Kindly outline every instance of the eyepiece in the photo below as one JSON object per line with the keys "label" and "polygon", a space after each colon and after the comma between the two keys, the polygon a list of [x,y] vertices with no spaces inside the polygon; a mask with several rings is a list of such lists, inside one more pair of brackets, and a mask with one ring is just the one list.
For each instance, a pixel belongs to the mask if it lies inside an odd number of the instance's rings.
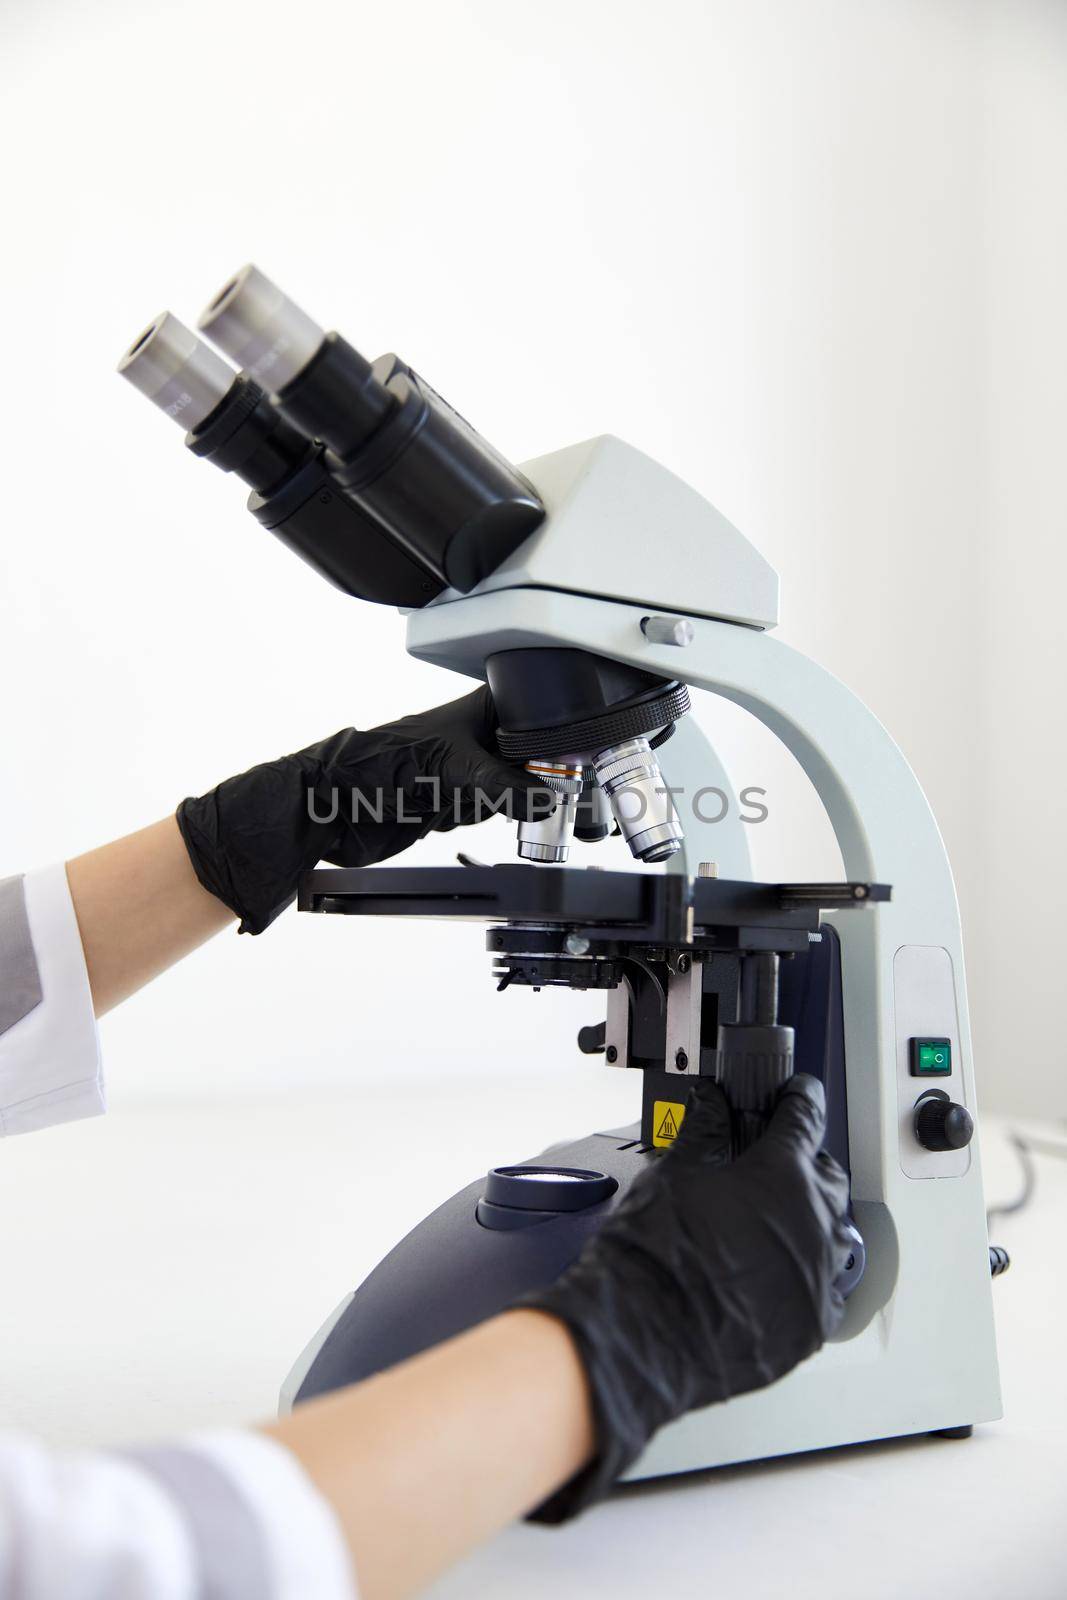
{"label": "eyepiece", "polygon": [[224,285],[198,320],[198,326],[224,353],[260,385],[274,393],[283,388],[305,367],[324,341],[324,330],[283,294],[259,269],[249,263]]}
{"label": "eyepiece", "polygon": [[169,312],[163,312],[140,334],[118,364],[117,372],[186,430],[193,430],[214,410],[229,391],[236,375],[230,366]]}

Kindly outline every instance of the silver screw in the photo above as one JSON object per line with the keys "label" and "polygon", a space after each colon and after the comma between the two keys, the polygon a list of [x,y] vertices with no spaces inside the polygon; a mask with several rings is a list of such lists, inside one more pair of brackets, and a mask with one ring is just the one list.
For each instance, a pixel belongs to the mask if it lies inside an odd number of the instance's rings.
{"label": "silver screw", "polygon": [[572,932],[567,934],[564,940],[564,949],[569,955],[578,957],[586,955],[590,948],[590,940],[584,936]]}
{"label": "silver screw", "polygon": [[695,637],[692,623],[684,618],[661,615],[650,615],[642,618],[640,625],[642,633],[649,642],[679,647],[687,647]]}
{"label": "silver screw", "polygon": [[703,861],[698,864],[697,877],[707,879],[714,879],[718,877],[718,867],[716,862],[708,861]]}

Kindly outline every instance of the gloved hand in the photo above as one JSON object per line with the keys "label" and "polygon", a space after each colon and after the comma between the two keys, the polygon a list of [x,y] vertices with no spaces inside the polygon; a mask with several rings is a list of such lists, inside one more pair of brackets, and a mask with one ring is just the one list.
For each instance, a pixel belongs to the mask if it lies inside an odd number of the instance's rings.
{"label": "gloved hand", "polygon": [[344,866],[366,866],[399,853],[432,831],[483,820],[495,805],[525,816],[526,795],[533,791],[534,815],[549,815],[555,800],[532,776],[503,762],[496,753],[495,714],[490,692],[485,686],[448,704],[363,732],[350,728],[292,755],[250,769],[198,798],[186,798],[177,809],[177,820],[199,882],[240,917],[240,932],[261,933],[294,898],[300,875],[321,861]]}
{"label": "gloved hand", "polygon": [[763,1135],[730,1164],[730,1109],[719,1085],[705,1078],[691,1093],[680,1132],[670,1149],[642,1174],[608,1221],[556,1283],[525,1297],[520,1304],[561,1318],[572,1334],[591,1387],[596,1455],[587,1467],[532,1514],[535,1521],[561,1522],[603,1497],[661,1426],[688,1411],[771,1384],[819,1348],[840,1322],[844,1302],[834,1283],[849,1257],[847,1178],[821,1145],[826,1120],[823,1086],[811,1076],[797,1074],[785,1084]]}

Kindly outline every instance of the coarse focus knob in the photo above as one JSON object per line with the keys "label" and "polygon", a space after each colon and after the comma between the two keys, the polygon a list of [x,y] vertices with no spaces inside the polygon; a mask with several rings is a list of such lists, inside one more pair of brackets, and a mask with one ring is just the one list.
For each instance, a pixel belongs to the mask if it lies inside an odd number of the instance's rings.
{"label": "coarse focus knob", "polygon": [[946,1098],[931,1096],[920,1101],[915,1114],[915,1134],[920,1144],[930,1151],[945,1151],[965,1148],[970,1143],[974,1129],[973,1119],[965,1107]]}
{"label": "coarse focus knob", "polygon": [[732,1111],[732,1152],[735,1157],[740,1155],[763,1133],[781,1089],[794,1070],[795,1034],[791,1027],[769,1023],[724,1023],[719,1026],[714,1061],[715,1076],[722,1087]]}

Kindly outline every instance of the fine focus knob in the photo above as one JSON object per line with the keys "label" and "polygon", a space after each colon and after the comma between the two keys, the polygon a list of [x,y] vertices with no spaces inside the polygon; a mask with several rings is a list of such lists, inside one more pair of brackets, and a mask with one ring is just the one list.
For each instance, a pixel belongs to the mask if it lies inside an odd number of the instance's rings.
{"label": "fine focus knob", "polygon": [[945,1151],[965,1148],[970,1143],[974,1129],[973,1119],[965,1107],[946,1098],[931,1096],[920,1101],[915,1117],[915,1134],[920,1144],[930,1151]]}

